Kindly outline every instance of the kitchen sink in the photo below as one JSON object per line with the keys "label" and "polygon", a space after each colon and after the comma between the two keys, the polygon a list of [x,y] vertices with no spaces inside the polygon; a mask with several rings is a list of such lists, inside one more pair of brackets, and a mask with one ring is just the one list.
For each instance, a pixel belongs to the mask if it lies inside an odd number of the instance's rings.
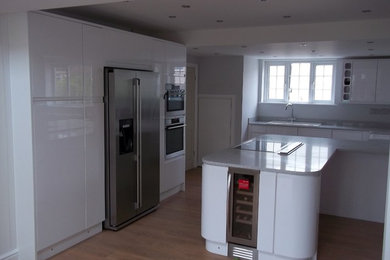
{"label": "kitchen sink", "polygon": [[309,122],[291,121],[286,121],[280,120],[278,121],[269,121],[268,124],[281,125],[299,126],[319,126],[322,124],[320,123]]}

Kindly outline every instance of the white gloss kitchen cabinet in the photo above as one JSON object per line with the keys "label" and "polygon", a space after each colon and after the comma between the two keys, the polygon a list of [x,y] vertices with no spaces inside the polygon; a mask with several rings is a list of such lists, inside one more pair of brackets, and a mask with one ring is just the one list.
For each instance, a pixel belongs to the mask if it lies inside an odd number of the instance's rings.
{"label": "white gloss kitchen cabinet", "polygon": [[390,104],[390,59],[384,59],[382,60],[378,60],[377,82],[376,91],[376,103],[381,104]]}
{"label": "white gloss kitchen cabinet", "polygon": [[248,135],[249,139],[250,139],[259,135],[266,134],[272,134],[287,135],[291,135],[296,136],[298,133],[298,129],[297,127],[289,126],[284,126],[264,125],[249,125],[249,130]]}
{"label": "white gloss kitchen cabinet", "polygon": [[389,83],[390,77],[390,59],[358,59],[356,60],[348,60],[344,61],[342,75],[342,101],[345,103],[368,104],[390,104],[390,87]]}
{"label": "white gloss kitchen cabinet", "polygon": [[[17,33],[21,37],[26,39],[25,52],[20,52],[29,63],[23,72],[29,75],[26,85],[31,88],[32,118],[33,170],[34,182],[29,182],[34,192],[34,208],[29,211],[35,218],[34,227],[31,228],[31,235],[37,240],[28,242],[35,252],[30,252],[28,259],[34,259],[33,255],[40,259],[45,259],[101,231],[101,224],[105,217],[104,184],[104,106],[103,101],[104,89],[103,66],[112,66],[161,72],[161,88],[165,87],[170,70],[168,65],[176,63],[177,57],[171,62],[167,57],[173,51],[167,51],[167,45],[179,55],[180,64],[185,67],[185,49],[182,45],[105,27],[96,26],[75,20],[39,12],[12,16],[11,20],[26,29]],[[16,66],[18,62],[8,65],[21,73],[22,68]],[[10,31],[4,34],[9,38],[14,37]],[[161,99],[161,108],[164,112],[164,103]],[[21,249],[27,245],[18,242]],[[163,132],[163,118],[160,125]],[[16,58],[12,56],[11,61]]]}
{"label": "white gloss kitchen cabinet", "polygon": [[89,88],[90,76],[88,67],[84,71],[83,51],[82,24],[40,14],[32,13],[28,15],[29,29],[30,60],[33,127],[33,150],[34,166],[37,252],[39,258],[46,258],[60,250],[64,243],[73,244],[79,241],[83,237],[88,237],[101,230],[101,223],[104,219],[104,163],[103,129],[104,115],[102,99],[103,94],[102,87]]}

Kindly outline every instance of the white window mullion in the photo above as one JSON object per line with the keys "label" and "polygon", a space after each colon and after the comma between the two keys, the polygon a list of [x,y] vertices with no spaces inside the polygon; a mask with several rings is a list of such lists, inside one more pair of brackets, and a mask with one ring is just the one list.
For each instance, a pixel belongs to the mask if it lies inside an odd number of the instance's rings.
{"label": "white window mullion", "polygon": [[285,84],[285,101],[286,103],[289,102],[290,96],[290,86],[291,70],[291,63],[286,63],[286,67]]}
{"label": "white window mullion", "polygon": [[309,101],[310,103],[314,103],[314,99],[315,83],[315,75],[316,63],[312,62],[314,63],[311,63],[311,67],[310,80],[310,84]]}

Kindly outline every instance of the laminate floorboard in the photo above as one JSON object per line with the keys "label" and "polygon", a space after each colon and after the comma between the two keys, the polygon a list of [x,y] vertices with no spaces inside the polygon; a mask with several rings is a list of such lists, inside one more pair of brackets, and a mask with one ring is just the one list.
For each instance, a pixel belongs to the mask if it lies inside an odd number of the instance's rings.
{"label": "laminate floorboard", "polygon": [[[84,241],[53,257],[52,260],[66,260],[70,259],[85,260],[95,259],[100,260],[156,259],[160,260],[191,259],[231,259],[210,253],[205,249],[204,239],[200,235],[201,215],[201,168],[196,168],[186,172],[186,191],[177,194],[161,202],[160,207],[154,212],[144,217],[121,230],[116,232],[106,230],[89,239]],[[372,260],[381,259],[382,247],[383,224],[325,215],[320,215],[318,249],[318,260]]]}

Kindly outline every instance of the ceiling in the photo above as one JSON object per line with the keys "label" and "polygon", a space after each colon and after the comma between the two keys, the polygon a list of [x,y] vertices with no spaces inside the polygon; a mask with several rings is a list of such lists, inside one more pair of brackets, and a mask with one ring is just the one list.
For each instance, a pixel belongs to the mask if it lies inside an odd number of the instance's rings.
{"label": "ceiling", "polygon": [[[65,15],[127,30],[178,41],[186,45],[190,54],[195,55],[249,55],[261,58],[286,58],[297,57],[301,58],[324,57],[386,56],[390,56],[390,33],[379,33],[373,37],[369,34],[380,28],[374,24],[372,28],[368,28],[367,37],[362,36],[349,38],[341,35],[318,40],[313,40],[300,29],[309,24],[323,24],[331,27],[329,31],[337,31],[338,23],[350,22],[353,30],[360,30],[352,22],[359,21],[370,23],[374,21],[384,21],[390,24],[390,0],[384,0],[240,0],[135,0],[121,2],[55,9],[51,11]],[[265,40],[258,35],[256,40],[251,37],[243,37],[239,39],[241,32],[252,30],[254,35],[263,28],[278,30],[283,27],[286,31],[289,27],[294,28],[293,32],[303,37],[287,37],[281,39],[270,34],[264,34]],[[200,36],[202,32],[211,33],[213,37],[207,36]],[[222,35],[226,34],[218,40],[218,35]],[[234,33],[227,35],[229,30]]]}

